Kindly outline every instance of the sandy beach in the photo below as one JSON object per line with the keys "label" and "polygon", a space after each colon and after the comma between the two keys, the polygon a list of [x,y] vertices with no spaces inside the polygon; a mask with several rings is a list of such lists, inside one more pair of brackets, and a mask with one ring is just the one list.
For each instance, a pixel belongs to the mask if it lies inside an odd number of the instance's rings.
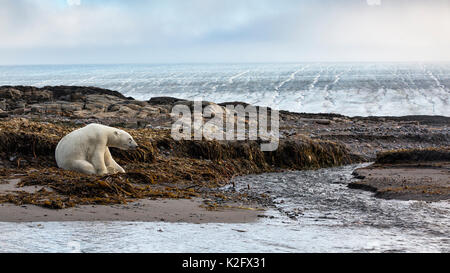
{"label": "sandy beach", "polygon": [[229,208],[224,207],[216,210],[208,210],[202,207],[203,201],[197,197],[193,199],[161,199],[155,200],[143,199],[126,204],[110,205],[82,205],[75,207],[59,210],[50,209],[32,205],[25,205],[19,206],[11,204],[0,204],[0,221],[5,222],[36,222],[59,221],[138,221],[147,222],[151,221],[160,222],[212,223],[243,223],[256,221],[258,217],[264,214],[264,209],[260,208],[238,208],[240,204],[234,203],[229,204]]}
{"label": "sandy beach", "polygon": [[[264,208],[255,204],[251,206],[242,204],[237,202],[225,202],[219,207],[211,209],[211,206],[207,205],[210,199],[198,198],[195,197],[188,199],[153,198],[141,199],[123,204],[99,205],[80,205],[63,209],[55,209],[29,204],[18,205],[9,203],[0,204],[0,222],[36,222],[59,221],[138,221],[147,222],[151,221],[160,222],[212,223],[242,223],[255,221],[264,214]],[[0,193],[4,194],[13,193],[19,190],[31,194],[35,194],[43,189],[52,192],[52,188],[40,186],[18,186],[20,179],[11,179],[1,181],[0,186]]]}

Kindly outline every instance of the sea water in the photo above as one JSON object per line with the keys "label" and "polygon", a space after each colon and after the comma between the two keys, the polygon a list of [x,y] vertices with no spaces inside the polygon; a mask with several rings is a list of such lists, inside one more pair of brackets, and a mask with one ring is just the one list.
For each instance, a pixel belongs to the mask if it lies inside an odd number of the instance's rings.
{"label": "sea water", "polygon": [[155,96],[170,96],[185,99],[201,99],[216,102],[240,101],[262,106],[269,106],[276,109],[314,113],[338,113],[351,116],[388,115],[392,116],[413,115],[439,115],[450,116],[450,63],[293,63],[291,64],[161,64],[85,65],[43,65],[21,66],[0,66],[0,85],[32,85],[41,87],[48,85],[70,85],[95,86],[114,90],[141,100],[146,100]]}

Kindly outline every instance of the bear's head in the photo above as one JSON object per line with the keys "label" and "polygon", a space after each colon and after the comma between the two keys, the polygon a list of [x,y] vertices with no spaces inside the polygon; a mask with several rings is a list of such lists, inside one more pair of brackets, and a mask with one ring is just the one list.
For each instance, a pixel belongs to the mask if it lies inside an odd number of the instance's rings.
{"label": "bear's head", "polygon": [[124,150],[132,150],[137,149],[138,145],[134,140],[131,135],[126,132],[122,130],[118,129],[114,130],[113,136],[108,142],[108,146],[118,148]]}

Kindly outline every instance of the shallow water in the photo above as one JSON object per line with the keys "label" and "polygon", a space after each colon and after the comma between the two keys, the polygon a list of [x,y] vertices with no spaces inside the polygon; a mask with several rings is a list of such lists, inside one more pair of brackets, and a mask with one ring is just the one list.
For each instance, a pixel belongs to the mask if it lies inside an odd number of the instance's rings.
{"label": "shallow water", "polygon": [[360,165],[351,165],[343,167],[326,169],[315,171],[302,171],[245,176],[236,178],[235,184],[239,188],[246,189],[249,183],[252,192],[268,192],[276,200],[276,208],[270,210],[265,214],[274,218],[262,218],[255,223],[227,224],[216,223],[204,224],[150,222],[70,222],[10,223],[0,222],[0,252],[189,252],[386,252],[450,252],[450,203],[446,201],[431,203],[416,201],[397,201],[372,198],[371,193],[347,188],[353,169]]}

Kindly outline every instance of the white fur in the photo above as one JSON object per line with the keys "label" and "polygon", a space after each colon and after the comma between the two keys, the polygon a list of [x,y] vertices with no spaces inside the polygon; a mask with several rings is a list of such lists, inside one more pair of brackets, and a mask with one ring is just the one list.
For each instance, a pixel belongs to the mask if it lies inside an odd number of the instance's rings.
{"label": "white fur", "polygon": [[134,149],[138,146],[131,136],[125,131],[104,125],[92,123],[82,128],[76,130],[63,137],[58,144],[55,151],[55,156],[58,167],[68,170],[72,170],[88,174],[95,174],[100,175],[117,173],[118,172],[125,173],[124,169],[113,160],[108,147],[114,147],[125,150]]}

